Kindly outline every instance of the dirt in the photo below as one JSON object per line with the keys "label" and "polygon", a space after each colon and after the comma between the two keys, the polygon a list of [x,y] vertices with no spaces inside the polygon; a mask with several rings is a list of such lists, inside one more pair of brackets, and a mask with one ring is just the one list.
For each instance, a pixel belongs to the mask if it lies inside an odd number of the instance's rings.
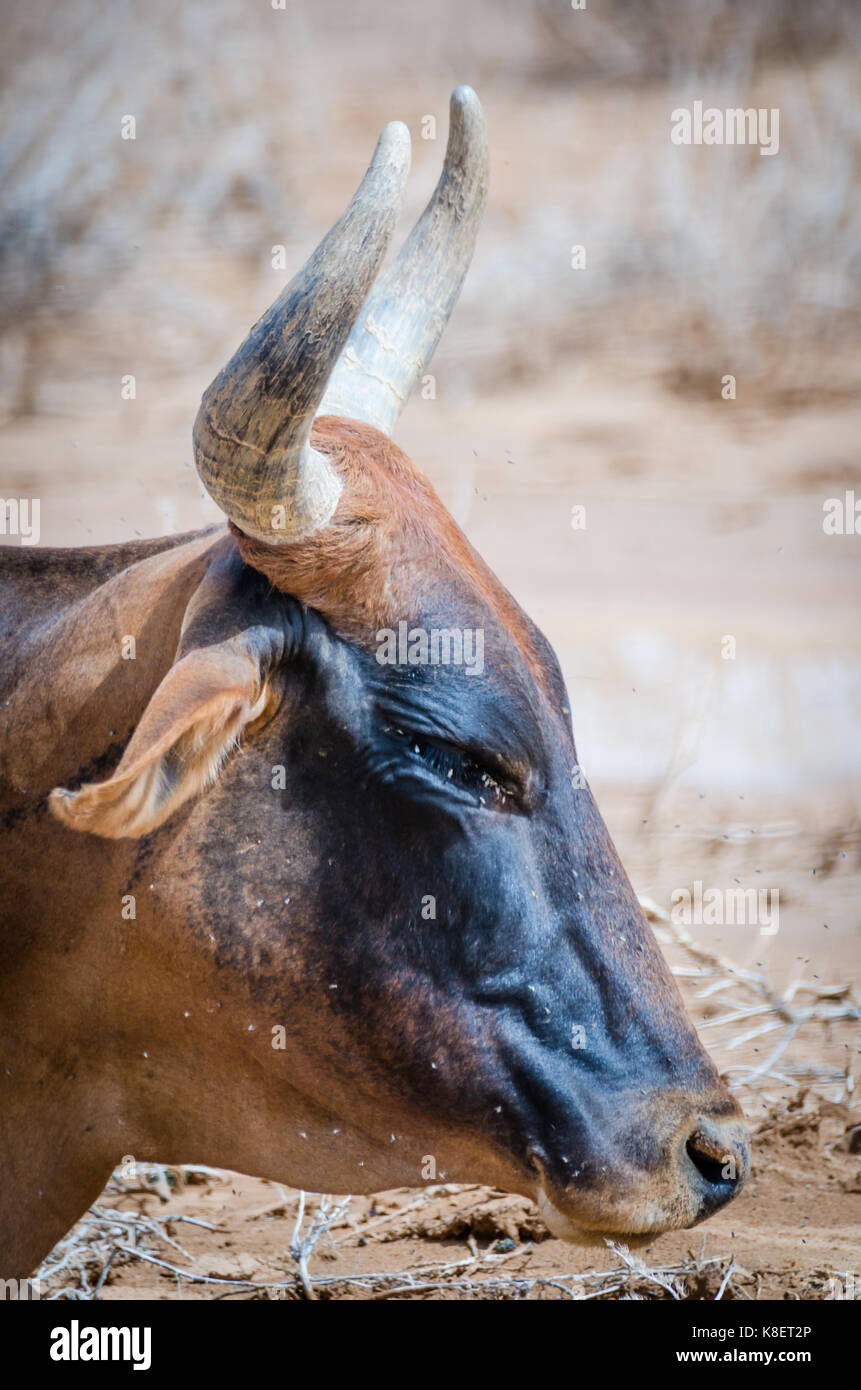
{"label": "dirt", "polygon": [[[348,1211],[329,1226],[306,1262],[311,1295],[321,1299],[408,1298],[710,1298],[799,1299],[858,1297],[854,1282],[861,1242],[861,1111],[801,1092],[773,1110],[755,1130],[755,1161],[748,1188],[735,1204],[700,1230],[665,1235],[633,1257],[612,1249],[579,1249],[549,1236],[528,1200],[485,1188],[433,1185],[420,1192],[404,1189],[351,1200]],[[158,1217],[173,1244],[148,1238],[144,1246],[162,1265],[126,1253],[115,1260],[100,1291],[103,1299],[306,1298],[295,1255],[291,1254],[300,1195],[258,1179],[149,1170],[164,1187],[161,1197],[148,1186],[104,1199],[104,1206]],[[89,1271],[94,1282],[100,1264],[93,1259]],[[315,1198],[309,1194],[306,1211],[313,1211]]]}

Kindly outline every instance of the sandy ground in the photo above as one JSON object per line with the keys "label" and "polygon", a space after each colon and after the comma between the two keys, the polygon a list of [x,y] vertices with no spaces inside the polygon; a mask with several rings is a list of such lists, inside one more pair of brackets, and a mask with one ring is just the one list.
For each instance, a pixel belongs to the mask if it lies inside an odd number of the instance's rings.
{"label": "sandy ground", "polygon": [[[861,1224],[861,1113],[809,1097],[775,1109],[757,1128],[754,1169],[748,1188],[732,1207],[698,1230],[666,1235],[633,1258],[624,1249],[583,1250],[549,1237],[528,1201],[490,1189],[437,1185],[418,1192],[404,1189],[352,1200],[345,1209],[332,1206],[330,1222],[303,1261],[297,1253],[312,1227],[318,1199],[309,1194],[298,1238],[299,1194],[254,1178],[169,1171],[159,1175],[165,1197],[127,1182],[127,1195],[105,1194],[103,1210],[136,1215],[139,1254],[117,1254],[99,1290],[103,1299],[300,1298],[397,1298],[543,1298],[588,1297],[715,1298],[813,1299],[855,1297]],[[91,1288],[98,1282],[105,1263],[90,1252],[84,1263]],[[48,1288],[71,1279],[69,1266]],[[127,1230],[115,1243],[130,1243]]]}

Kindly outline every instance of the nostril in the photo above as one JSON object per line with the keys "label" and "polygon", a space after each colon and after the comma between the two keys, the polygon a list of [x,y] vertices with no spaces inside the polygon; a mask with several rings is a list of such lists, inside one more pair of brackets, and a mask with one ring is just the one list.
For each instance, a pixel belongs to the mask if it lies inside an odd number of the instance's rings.
{"label": "nostril", "polygon": [[738,1153],[728,1146],[725,1138],[722,1143],[720,1138],[699,1127],[691,1135],[686,1144],[686,1151],[689,1157],[703,1178],[713,1187],[726,1189],[738,1181],[741,1175]]}

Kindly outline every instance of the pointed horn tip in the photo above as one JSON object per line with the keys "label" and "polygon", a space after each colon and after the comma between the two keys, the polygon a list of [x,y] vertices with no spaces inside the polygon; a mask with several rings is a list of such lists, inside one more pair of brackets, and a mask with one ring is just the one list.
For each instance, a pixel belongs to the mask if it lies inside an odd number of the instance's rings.
{"label": "pointed horn tip", "polygon": [[481,104],[474,90],[469,85],[459,85],[452,93],[450,101],[450,121],[452,128],[458,127],[462,128],[470,126],[476,131],[485,132],[485,120]]}
{"label": "pointed horn tip", "polygon": [[403,121],[391,121],[384,126],[380,134],[372,162],[375,167],[384,162],[393,165],[405,178],[409,171],[411,158],[411,139],[409,129]]}
{"label": "pointed horn tip", "polygon": [[450,102],[449,141],[447,160],[454,157],[457,162],[467,159],[480,162],[484,167],[484,175],[486,179],[489,160],[487,128],[481,104],[474,90],[469,85],[460,85],[453,91]]}
{"label": "pointed horn tip", "polygon": [[481,111],[481,105],[477,96],[473,88],[467,84],[461,84],[453,90],[451,98],[451,106],[453,110],[456,107],[460,109],[470,107],[479,112]]}

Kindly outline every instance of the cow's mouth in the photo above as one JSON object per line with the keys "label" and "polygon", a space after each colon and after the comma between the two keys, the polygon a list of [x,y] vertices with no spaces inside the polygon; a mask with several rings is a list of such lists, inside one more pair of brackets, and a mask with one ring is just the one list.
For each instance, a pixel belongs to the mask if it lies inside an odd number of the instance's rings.
{"label": "cow's mouth", "polygon": [[605,1175],[599,1183],[581,1186],[569,1178],[554,1177],[555,1164],[535,1146],[530,1149],[529,1162],[538,1179],[536,1200],[541,1217],[551,1233],[570,1242],[587,1245],[601,1245],[612,1239],[634,1247],[646,1245],[667,1231],[690,1228],[709,1217],[740,1193],[750,1168],[749,1144],[745,1127],[738,1114],[712,1118],[700,1116],[686,1137],[684,1126],[665,1146],[661,1164],[649,1170],[620,1157],[617,1165],[609,1162],[602,1168]]}
{"label": "cow's mouth", "polygon": [[590,1247],[603,1247],[611,1243],[618,1243],[632,1249],[640,1249],[649,1245],[670,1226],[663,1226],[649,1232],[605,1229],[583,1225],[565,1214],[556,1207],[541,1186],[536,1203],[541,1220],[553,1236],[573,1244]]}

